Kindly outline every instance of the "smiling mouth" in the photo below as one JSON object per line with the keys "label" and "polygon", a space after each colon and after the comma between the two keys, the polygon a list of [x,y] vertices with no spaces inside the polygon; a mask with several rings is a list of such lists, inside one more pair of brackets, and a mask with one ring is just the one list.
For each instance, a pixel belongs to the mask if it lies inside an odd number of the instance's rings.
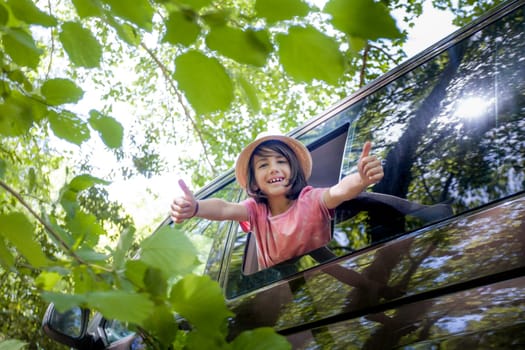
{"label": "smiling mouth", "polygon": [[280,177],[278,178],[274,178],[269,180],[268,183],[272,184],[282,182],[284,181],[284,177]]}

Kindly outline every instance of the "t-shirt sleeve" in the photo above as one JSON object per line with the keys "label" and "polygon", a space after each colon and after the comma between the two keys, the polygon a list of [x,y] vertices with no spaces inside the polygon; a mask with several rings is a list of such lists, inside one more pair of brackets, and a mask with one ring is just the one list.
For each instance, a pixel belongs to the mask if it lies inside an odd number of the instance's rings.
{"label": "t-shirt sleeve", "polygon": [[249,217],[248,221],[245,221],[239,222],[239,224],[244,232],[247,233],[251,231],[252,224],[251,223],[254,217],[254,214],[256,210],[256,203],[254,199],[253,198],[249,198],[239,203],[243,205],[247,208],[248,212],[248,217]]}
{"label": "t-shirt sleeve", "polygon": [[310,199],[313,203],[317,203],[321,212],[328,220],[332,220],[334,216],[335,210],[333,209],[328,209],[325,202],[323,198],[324,192],[329,189],[327,188],[313,188],[313,187],[303,192],[304,197],[305,196],[310,197]]}

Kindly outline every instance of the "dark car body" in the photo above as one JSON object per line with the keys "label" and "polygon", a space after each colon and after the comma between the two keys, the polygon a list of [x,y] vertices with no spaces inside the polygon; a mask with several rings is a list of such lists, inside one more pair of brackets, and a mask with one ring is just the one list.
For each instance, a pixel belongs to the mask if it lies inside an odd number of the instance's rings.
{"label": "dark car body", "polygon": [[[218,281],[235,316],[231,323],[231,336],[256,327],[273,327],[298,349],[486,349],[525,348],[525,0],[507,2],[381,77],[289,134],[305,144],[312,153],[314,168],[310,184],[321,187],[333,186],[344,175],[354,171],[364,140],[373,139],[375,152],[384,162],[385,178],[366,192],[336,209],[333,226],[333,240],[327,247],[268,269],[259,270],[256,263],[254,241],[234,222],[213,222],[195,218],[184,224],[185,231],[210,239],[203,272]],[[198,191],[197,198],[218,197],[234,201],[245,200],[246,195],[235,182],[233,172],[229,172]],[[168,218],[162,225],[172,224]]]}

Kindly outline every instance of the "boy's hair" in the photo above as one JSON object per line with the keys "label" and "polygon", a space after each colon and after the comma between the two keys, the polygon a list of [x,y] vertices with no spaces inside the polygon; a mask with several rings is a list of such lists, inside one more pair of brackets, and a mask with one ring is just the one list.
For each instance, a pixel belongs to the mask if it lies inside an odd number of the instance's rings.
{"label": "boy's hair", "polygon": [[255,148],[250,157],[247,178],[248,181],[246,191],[248,195],[256,200],[256,202],[261,203],[268,204],[266,195],[256,186],[255,175],[253,168],[253,160],[255,155],[262,156],[268,155],[270,151],[276,152],[286,158],[290,166],[291,172],[289,182],[289,190],[285,197],[293,200],[297,199],[300,193],[307,183],[303,169],[294,151],[287,145],[285,143],[278,140],[269,140],[262,143]]}

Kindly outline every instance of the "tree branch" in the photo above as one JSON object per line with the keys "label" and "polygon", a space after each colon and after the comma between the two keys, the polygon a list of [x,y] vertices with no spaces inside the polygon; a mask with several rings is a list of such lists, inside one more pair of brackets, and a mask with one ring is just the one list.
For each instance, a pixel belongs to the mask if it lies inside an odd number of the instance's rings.
{"label": "tree branch", "polygon": [[182,96],[176,87],[175,84],[171,78],[169,69],[166,67],[154,53],[154,52],[147,47],[144,43],[140,43],[141,47],[146,51],[155,62],[161,70],[164,77],[167,81],[169,85],[173,90],[178,100],[184,111],[186,117],[190,122],[193,126],[196,132],[201,144],[203,147],[205,157],[210,167],[210,169],[214,169],[214,166],[211,161],[209,157],[203,135],[202,135],[196,121],[191,117],[191,113],[190,111],[184,102]]}
{"label": "tree branch", "polygon": [[360,72],[359,84],[359,88],[360,87],[364,86],[366,71],[366,67],[368,58],[368,54],[370,49],[370,45],[367,43],[365,47],[362,60],[362,64]]}
{"label": "tree branch", "polygon": [[38,215],[21,196],[21,195],[4,182],[0,180],[0,187],[4,188],[4,189],[18,200],[31,214],[40,224],[44,226],[45,230],[57,241],[58,241],[61,246],[78,262],[82,264],[89,265],[74,252],[60,236],[59,234],[55,232],[53,228]]}
{"label": "tree branch", "polygon": [[359,87],[363,87],[365,83],[366,71],[366,66],[368,62],[369,54],[371,48],[375,49],[383,53],[390,60],[396,64],[398,64],[397,60],[382,48],[378,46],[373,45],[367,42],[363,53],[362,64],[360,72]]}
{"label": "tree branch", "polygon": [[[54,57],[53,53],[55,49],[55,42],[53,32],[53,28],[50,28],[51,46],[51,48],[49,56],[49,61],[46,73],[45,74],[45,79],[47,80],[51,71],[52,66],[53,62],[53,57]],[[52,11],[51,6],[52,8],[51,2],[52,1],[48,0],[49,15],[52,15]]]}
{"label": "tree branch", "polygon": [[398,64],[399,62],[395,58],[382,48],[378,46],[370,44],[366,45],[369,46],[371,48],[373,48],[381,52],[390,59],[393,63]]}

